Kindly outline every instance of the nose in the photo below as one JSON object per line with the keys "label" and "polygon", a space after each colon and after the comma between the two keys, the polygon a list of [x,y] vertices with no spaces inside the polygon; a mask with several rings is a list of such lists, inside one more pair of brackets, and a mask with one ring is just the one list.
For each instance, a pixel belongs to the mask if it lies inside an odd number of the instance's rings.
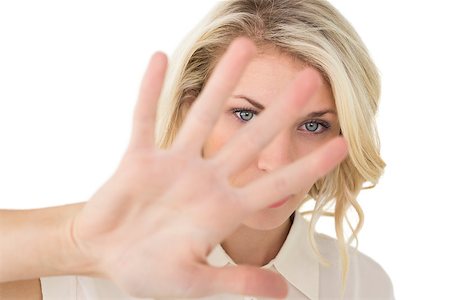
{"label": "nose", "polygon": [[257,164],[259,169],[265,171],[272,171],[287,165],[295,160],[295,146],[290,131],[286,131],[278,134],[260,153],[258,157]]}

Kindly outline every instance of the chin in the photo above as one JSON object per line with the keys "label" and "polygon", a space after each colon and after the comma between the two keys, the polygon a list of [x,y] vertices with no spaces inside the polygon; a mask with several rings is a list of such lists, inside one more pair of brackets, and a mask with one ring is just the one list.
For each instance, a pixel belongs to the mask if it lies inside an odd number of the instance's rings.
{"label": "chin", "polygon": [[295,203],[289,203],[292,201],[288,201],[286,204],[281,207],[275,208],[267,208],[257,212],[246,219],[241,223],[250,228],[257,230],[261,230],[265,231],[272,230],[279,227],[285,223],[295,211],[296,207]]}

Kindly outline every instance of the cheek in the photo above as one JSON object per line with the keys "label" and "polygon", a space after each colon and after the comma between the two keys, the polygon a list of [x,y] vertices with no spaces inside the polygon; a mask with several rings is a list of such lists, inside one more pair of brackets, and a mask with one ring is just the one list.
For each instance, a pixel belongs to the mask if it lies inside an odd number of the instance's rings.
{"label": "cheek", "polygon": [[203,150],[203,156],[206,158],[213,156],[216,153],[231,139],[235,130],[231,126],[227,126],[224,120],[219,119],[219,120],[213,129],[210,135],[205,143]]}
{"label": "cheek", "polygon": [[317,150],[331,140],[338,136],[339,136],[339,127],[337,130],[335,129],[329,131],[320,136],[306,135],[301,135],[294,138],[295,142],[295,149],[294,151],[295,155],[295,159],[299,159]]}
{"label": "cheek", "polygon": [[328,139],[320,139],[308,137],[304,137],[302,138],[298,138],[296,144],[296,152],[295,150],[296,155],[296,159],[302,158],[303,157],[318,149],[324,144],[326,143]]}

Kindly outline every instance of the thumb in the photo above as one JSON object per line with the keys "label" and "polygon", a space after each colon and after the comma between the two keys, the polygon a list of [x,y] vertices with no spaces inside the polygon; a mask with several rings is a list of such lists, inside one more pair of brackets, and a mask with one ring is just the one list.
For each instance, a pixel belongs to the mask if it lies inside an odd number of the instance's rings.
{"label": "thumb", "polygon": [[254,296],[270,297],[275,298],[286,298],[288,291],[288,287],[286,281],[281,275],[270,270],[262,269],[258,267],[244,265],[234,266],[227,266],[219,268],[206,265],[201,265],[195,274],[196,282],[201,286],[197,286],[199,292],[206,295],[226,293]]}

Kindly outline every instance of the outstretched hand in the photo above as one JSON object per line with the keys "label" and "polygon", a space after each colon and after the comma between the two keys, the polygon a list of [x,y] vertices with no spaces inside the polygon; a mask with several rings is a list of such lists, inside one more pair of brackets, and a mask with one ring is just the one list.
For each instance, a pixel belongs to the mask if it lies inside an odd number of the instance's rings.
{"label": "outstretched hand", "polygon": [[157,104],[168,62],[164,54],[158,53],[153,56],[143,79],[139,96],[134,113],[132,135],[126,152],[113,176],[98,190],[74,218],[72,224],[72,239],[82,255],[93,267],[93,273],[111,280],[125,292],[136,297],[199,297],[219,293],[229,293],[275,297],[284,297],[287,293],[287,284],[279,274],[252,266],[240,266],[216,268],[208,265],[206,259],[211,250],[236,229],[245,218],[291,194],[307,193],[314,182],[334,168],[347,154],[346,142],[340,137],[334,139],[313,153],[281,169],[241,187],[232,186],[228,180],[230,175],[245,167],[284,128],[294,122],[298,113],[320,85],[320,75],[312,68],[304,69],[285,92],[282,98],[266,110],[256,119],[240,130],[237,135],[214,156],[207,159],[202,157],[201,150],[221,111],[222,105],[233,90],[245,68],[256,52],[255,47],[248,39],[240,38],[232,43],[218,64],[206,86],[193,104],[172,146],[164,150],[157,148],[154,142],[155,117]]}

